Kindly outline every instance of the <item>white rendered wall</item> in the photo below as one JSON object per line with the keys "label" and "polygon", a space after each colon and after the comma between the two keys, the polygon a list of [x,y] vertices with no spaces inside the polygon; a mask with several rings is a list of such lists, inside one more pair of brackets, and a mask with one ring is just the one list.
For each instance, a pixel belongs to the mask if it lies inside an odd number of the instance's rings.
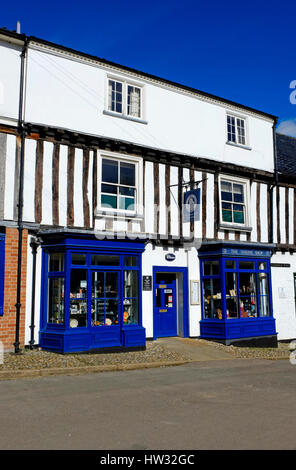
{"label": "white rendered wall", "polygon": [[[142,78],[138,78],[128,74],[104,68],[98,64],[80,61],[38,50],[30,49],[28,59],[27,92],[25,121],[66,128],[93,135],[100,135],[176,152],[272,171],[273,167],[273,147],[272,122],[262,117],[238,109],[232,110],[226,104],[206,101],[194,95],[189,95],[174,88],[169,88]],[[143,86],[144,104],[144,118],[147,124],[137,122],[103,114],[106,108],[107,78],[108,73],[119,78],[132,80]],[[226,110],[247,118],[250,151],[226,144]]]}
{"label": "white rendered wall", "polygon": [[[198,337],[200,333],[199,322],[201,319],[201,309],[200,305],[190,306],[190,280],[199,280],[199,263],[197,253],[193,247],[191,250],[169,248],[165,250],[163,247],[153,247],[151,243],[148,243],[142,257],[142,275],[146,275],[153,276],[153,267],[158,266],[172,268],[188,268],[188,292],[183,292],[183,296],[188,295],[189,315],[189,336]],[[146,338],[153,338],[153,302],[154,290],[152,286],[152,291],[142,291],[142,305],[143,325],[146,329]],[[174,253],[176,257],[174,261],[167,262],[164,256],[168,253]]]}
{"label": "white rendered wall", "polygon": [[281,340],[296,338],[296,318],[294,292],[294,284],[293,273],[296,273],[296,254],[291,254],[287,253],[285,254],[277,253],[272,256],[271,262],[274,263],[289,264],[292,266],[288,268],[278,267],[271,267],[272,288],[273,306],[273,311],[276,322],[276,330],[278,333],[278,339]]}
{"label": "white rendered wall", "polygon": [[1,66],[0,73],[0,117],[2,123],[7,123],[18,120],[20,84],[20,70],[21,62],[20,58],[21,48],[7,43],[0,42],[0,62]]}

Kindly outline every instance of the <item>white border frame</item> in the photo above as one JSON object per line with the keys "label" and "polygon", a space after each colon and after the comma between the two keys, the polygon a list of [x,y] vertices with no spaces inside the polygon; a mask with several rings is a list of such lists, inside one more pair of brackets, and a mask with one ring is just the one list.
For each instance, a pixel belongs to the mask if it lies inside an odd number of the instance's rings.
{"label": "white border frame", "polygon": [[[114,152],[106,151],[98,151],[97,156],[97,202],[96,215],[102,215],[102,213],[112,216],[115,215],[120,215],[125,218],[135,218],[138,216],[142,218],[143,214],[143,186],[141,183],[143,180],[143,161],[141,157],[137,157],[132,155],[128,155]],[[104,157],[118,161],[122,161],[132,163],[136,165],[136,170],[135,175],[136,179],[135,183],[136,191],[136,207],[135,211],[131,211],[120,209],[113,209],[109,208],[101,207],[101,194],[102,172],[102,160]]]}
{"label": "white border frame", "polygon": [[[237,113],[230,110],[226,109],[225,122],[226,143],[232,145],[250,150],[250,142],[249,125],[249,121],[248,116],[240,114]],[[237,140],[237,118],[241,119],[245,121],[245,144],[241,144],[237,142],[228,141],[227,117],[229,116],[233,117],[235,118],[235,122],[236,138]]]}
{"label": "white border frame", "polygon": [[[238,227],[242,229],[247,228],[245,229],[250,229],[251,225],[250,210],[251,205],[250,188],[250,183],[249,179],[246,179],[238,177],[222,174],[220,174],[218,178],[218,184],[219,192],[218,196],[219,200],[219,225],[224,227],[234,228]],[[245,188],[245,206],[246,210],[245,219],[245,223],[241,224],[232,222],[227,222],[223,221],[222,216],[222,210],[221,189],[221,180],[230,181],[228,182],[234,183],[243,184]]]}

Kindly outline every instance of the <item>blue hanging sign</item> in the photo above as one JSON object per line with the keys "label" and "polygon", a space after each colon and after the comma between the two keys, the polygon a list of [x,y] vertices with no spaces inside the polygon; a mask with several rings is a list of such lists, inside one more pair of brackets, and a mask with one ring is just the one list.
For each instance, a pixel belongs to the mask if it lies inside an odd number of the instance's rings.
{"label": "blue hanging sign", "polygon": [[198,187],[197,189],[191,190],[184,193],[183,202],[183,222],[192,222],[200,220],[200,190]]}

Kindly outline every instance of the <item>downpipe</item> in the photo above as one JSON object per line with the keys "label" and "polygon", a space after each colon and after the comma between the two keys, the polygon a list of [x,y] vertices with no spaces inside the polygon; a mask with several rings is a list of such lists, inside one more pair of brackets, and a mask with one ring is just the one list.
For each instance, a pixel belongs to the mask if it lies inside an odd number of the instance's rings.
{"label": "downpipe", "polygon": [[16,316],[15,339],[14,346],[16,354],[21,352],[20,347],[19,335],[21,310],[21,282],[22,260],[23,236],[23,196],[24,174],[25,141],[26,134],[24,126],[23,115],[24,91],[25,63],[28,45],[28,41],[26,37],[24,40],[24,44],[21,55],[20,91],[19,106],[18,131],[17,138],[20,138],[20,152],[19,175],[19,180],[18,211],[18,253],[17,276],[17,282],[16,305],[15,303],[16,311]]}

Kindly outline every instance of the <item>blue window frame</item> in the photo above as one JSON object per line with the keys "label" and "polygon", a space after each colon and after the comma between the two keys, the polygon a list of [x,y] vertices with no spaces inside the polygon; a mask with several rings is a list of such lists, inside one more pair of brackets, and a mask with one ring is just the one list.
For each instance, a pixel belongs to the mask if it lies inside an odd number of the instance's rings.
{"label": "blue window frame", "polygon": [[5,236],[4,234],[0,234],[0,315],[1,317],[4,313],[4,281],[5,261]]}
{"label": "blue window frame", "polygon": [[226,340],[233,339],[276,335],[275,326],[275,321],[273,317],[271,285],[270,262],[271,252],[267,249],[257,249],[230,247],[223,248],[211,246],[212,250],[199,252],[201,267],[201,290],[202,306],[201,337]]}
{"label": "blue window frame", "polygon": [[[141,255],[144,250],[144,245],[139,243],[125,243],[78,240],[64,240],[58,247],[57,244],[44,246],[43,253],[43,285],[41,331],[41,345],[48,349],[59,349],[65,352],[94,349],[99,347],[128,346],[136,346],[145,344],[145,331],[142,326],[141,273]],[[59,337],[60,343],[53,344],[53,336],[47,337],[51,333]]]}
{"label": "blue window frame", "polygon": [[202,276],[203,319],[226,320],[265,317],[270,317],[272,313],[270,269],[270,262],[268,259],[228,258],[212,259],[214,258],[202,259],[201,272]]}

